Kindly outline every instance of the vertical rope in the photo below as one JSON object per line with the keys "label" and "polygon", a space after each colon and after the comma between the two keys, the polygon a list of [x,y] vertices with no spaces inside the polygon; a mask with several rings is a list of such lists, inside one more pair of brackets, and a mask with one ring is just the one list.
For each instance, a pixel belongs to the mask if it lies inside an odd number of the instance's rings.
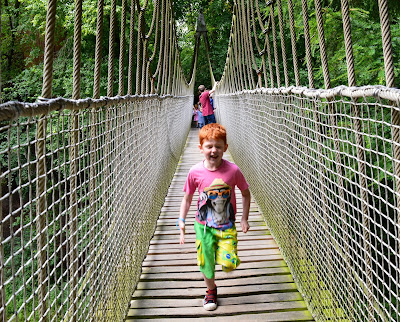
{"label": "vertical rope", "polygon": [[124,65],[125,47],[126,43],[125,34],[126,27],[127,13],[126,6],[127,8],[127,0],[122,0],[121,19],[121,24],[120,41],[120,45],[119,66],[119,84],[118,95],[124,95]]}
{"label": "vertical rope", "polygon": [[164,35],[165,27],[165,1],[161,1],[161,11],[160,16],[161,20],[160,27],[160,39],[159,44],[160,42],[158,57],[157,69],[153,76],[153,78],[157,78],[157,86],[155,91],[160,94],[162,90],[162,77],[161,79],[162,74],[163,58],[162,60],[164,48],[164,41],[165,33]]}
{"label": "vertical rope", "polygon": [[314,88],[314,80],[312,68],[311,44],[310,37],[308,18],[308,9],[307,0],[302,0],[302,4],[303,20],[304,28],[305,46],[306,54],[307,66],[308,74],[309,86],[310,88]]}
{"label": "vertical rope", "polygon": [[[174,63],[173,65],[174,47],[175,49],[174,44],[173,30],[174,32],[173,25],[173,20],[171,10],[169,10],[170,14],[169,23],[169,50],[168,65],[169,69],[168,74],[169,78],[168,79],[168,93],[171,94],[173,90],[172,87],[172,81],[174,73],[173,69]],[[212,74],[212,69],[211,71],[211,76]],[[211,68],[211,62],[209,65],[210,65]]]}
{"label": "vertical rope", "polygon": [[110,23],[109,40],[109,48],[108,69],[108,79],[107,96],[113,96],[114,71],[114,46],[116,30],[116,0],[112,0],[111,3]]}
{"label": "vertical rope", "polygon": [[287,63],[287,59],[285,42],[285,38],[284,27],[283,18],[282,5],[281,0],[277,0],[278,10],[279,27],[280,31],[281,48],[282,54],[282,58],[284,71],[285,85],[287,88],[289,85],[289,79]]}
{"label": "vertical rope", "polygon": [[[239,88],[239,83],[240,81],[241,89],[245,88],[245,80],[243,75],[242,66],[242,62],[239,50],[240,46],[238,42],[238,25],[240,22],[240,11],[238,8],[238,4],[236,4],[236,12],[235,19],[236,19],[235,23],[234,38],[233,37],[234,43],[235,64],[234,66],[238,71],[239,72],[235,73],[234,72],[235,79],[235,83],[238,90]],[[238,80],[237,78],[239,78],[239,82]]]}
{"label": "vertical rope", "polygon": [[279,67],[279,60],[277,43],[277,39],[276,28],[275,23],[274,2],[271,2],[270,7],[270,20],[272,28],[273,44],[274,55],[275,67],[276,75],[277,87],[281,87],[281,83]]}
{"label": "vertical rope", "polygon": [[[393,141],[392,145],[393,153],[394,182],[395,184],[396,198],[395,203],[396,201],[397,219],[396,231],[395,233],[397,237],[397,242],[395,247],[397,255],[399,253],[400,245],[400,113],[396,108],[392,108],[392,137]],[[395,106],[398,107],[400,106],[400,101],[397,101]],[[399,286],[399,280],[400,276],[398,276],[396,281]]]}
{"label": "vertical rope", "polygon": [[82,19],[82,0],[75,0],[75,5],[74,28],[74,36],[73,69],[73,94],[72,98],[76,100],[80,98],[80,92],[81,88],[80,84],[81,78],[81,41]]}
{"label": "vertical rope", "polygon": [[342,17],[343,23],[343,27],[345,44],[346,60],[347,65],[348,85],[351,86],[355,86],[356,84],[355,77],[354,62],[353,49],[353,45],[351,31],[351,27],[349,9],[349,5],[348,0],[341,0]]}
{"label": "vertical rope", "polygon": [[[96,109],[92,108],[90,120],[90,155],[89,186],[90,220],[89,224],[90,230],[90,243],[89,250],[92,257],[96,250],[95,247],[95,232],[96,222],[95,218],[96,214],[95,197],[97,175],[96,166],[96,150],[97,144],[96,121]],[[96,39],[95,52],[95,61],[94,76],[93,95],[94,99],[99,98],[100,94],[100,85],[101,69],[102,51],[103,29],[104,0],[98,0],[97,13]],[[89,294],[90,298],[89,307],[89,315],[94,318],[95,315],[96,302],[95,295],[95,282],[100,273],[96,269],[98,266],[98,260],[96,256],[95,259],[90,261],[89,267],[90,275],[90,285]]]}
{"label": "vertical rope", "polygon": [[[262,87],[262,73],[264,73],[264,80],[266,81],[265,59],[265,52],[262,52],[262,51],[259,44],[258,37],[256,36],[254,38],[257,50],[257,54],[261,57],[262,62],[260,68],[255,62],[255,67],[257,72],[258,78],[258,83],[257,87]],[[254,9],[253,1],[250,1],[251,11],[251,16],[253,17],[252,22],[253,20],[252,27],[254,35],[256,35],[257,35],[256,20]],[[264,29],[261,19],[259,10],[258,1],[258,0],[256,2],[256,10],[257,16],[261,29]],[[249,32],[251,30],[250,26],[249,28]]]}
{"label": "vertical rope", "polygon": [[[38,264],[37,262],[38,272],[38,300],[40,312],[40,316],[43,321],[47,321],[46,281],[47,273],[46,265],[47,261],[46,242],[46,155],[45,150],[46,130],[47,126],[46,121],[46,115],[40,117],[37,125],[36,140],[37,178],[37,185],[36,189],[37,199],[36,212],[38,217],[36,227],[38,237],[37,242]],[[57,0],[48,0],[48,9],[46,19],[45,46],[42,93],[42,97],[47,98],[51,98],[52,94],[53,69],[54,47],[55,23],[56,16]]]}
{"label": "vertical rope", "polygon": [[77,306],[78,268],[78,244],[77,231],[78,225],[77,188],[78,166],[79,127],[78,116],[78,111],[72,111],[70,141],[70,158],[71,162],[70,169],[70,207],[69,230],[69,273],[70,283],[69,287],[70,291],[69,296],[69,321],[77,321]]}
{"label": "vertical rope", "polygon": [[[348,84],[350,86],[356,86],[355,71],[354,65],[353,46],[351,31],[350,13],[348,0],[341,0],[341,5],[343,26],[347,68]],[[343,212],[345,211],[343,187],[341,188],[343,184],[342,175],[338,176],[340,191],[339,189],[340,199],[340,209],[342,213],[342,226],[344,238],[345,250],[345,258],[348,276],[347,277],[347,282],[349,286],[349,293],[353,293],[352,282],[350,276],[352,268],[351,269],[349,254],[350,254],[348,238],[347,225],[344,224],[347,222],[347,216]],[[350,318],[354,317],[353,296],[350,296],[349,302],[350,313]],[[339,143],[335,139],[335,150],[340,151]],[[338,163],[341,159],[336,152],[336,157],[337,167],[339,167],[340,163]],[[337,128],[335,127],[334,135],[338,137]],[[360,123],[355,126],[361,127],[360,121],[355,122]],[[356,104],[357,100],[353,98],[353,103]],[[357,141],[361,140],[358,134]],[[362,152],[357,149],[357,154]],[[341,167],[336,169],[341,172]]]}
{"label": "vertical rope", "polygon": [[322,66],[325,86],[326,90],[327,89],[331,87],[330,82],[330,78],[328,64],[328,60],[326,50],[324,31],[323,19],[322,15],[321,2],[320,0],[314,0],[315,4],[316,16],[318,33],[319,37],[319,43],[321,59]]}
{"label": "vertical rope", "polygon": [[[243,38],[238,36],[241,35],[241,22],[242,22],[240,6],[241,5],[237,4],[236,20],[235,31],[235,49],[236,59],[235,64],[238,69],[239,72],[238,77],[240,78],[241,88],[242,89],[247,88],[247,78],[245,77],[244,64],[244,59],[242,54],[243,46]],[[238,80],[235,81],[238,83]]]}
{"label": "vertical rope", "polygon": [[298,60],[296,42],[295,26],[294,19],[294,12],[293,14],[294,9],[293,4],[293,0],[288,0],[289,23],[290,24],[291,44],[292,48],[293,64],[295,79],[295,84],[296,86],[300,86],[300,81],[298,64]]}
{"label": "vertical rope", "polygon": [[[141,46],[142,52],[140,64],[141,64],[141,69],[140,67],[141,72],[140,76],[141,80],[140,86],[141,90],[140,93],[145,95],[146,91],[147,71],[146,68],[147,63],[146,61],[148,57],[147,54],[147,50],[149,39],[146,34],[146,25],[144,19],[143,22],[141,32]],[[147,0],[142,8],[142,11],[145,12],[147,8],[148,1]],[[153,16],[154,18],[154,13]]]}
{"label": "vertical rope", "polygon": [[142,48],[143,52],[142,54],[141,69],[142,72],[141,77],[141,93],[144,94],[148,92],[146,92],[147,78],[147,60],[148,56],[147,55],[148,39],[146,35],[143,40]]}
{"label": "vertical rope", "polygon": [[47,275],[46,262],[47,262],[46,241],[46,172],[46,132],[47,124],[45,115],[41,116],[37,125],[36,140],[36,154],[37,166],[36,175],[37,179],[36,192],[37,203],[36,208],[37,220],[36,225],[37,245],[38,288],[37,295],[38,293],[39,312],[41,319],[47,322],[47,316],[46,285],[45,283]]}
{"label": "vertical rope", "polygon": [[394,87],[395,78],[394,77],[394,70],[392,48],[390,23],[387,0],[378,0],[381,26],[382,39],[384,58],[386,85],[388,87]]}
{"label": "vertical rope", "polygon": [[[96,152],[97,142],[96,119],[96,109],[92,108],[90,120],[90,151],[89,158],[90,162],[89,179],[89,211],[90,217],[89,221],[90,237],[90,245],[89,247],[90,257],[95,256],[95,229],[97,224],[95,219],[96,213],[96,196],[95,196],[97,176],[96,165]],[[97,266],[98,261],[94,258],[89,262],[90,286],[89,295],[90,299],[89,306],[89,315],[93,317],[94,315],[95,301],[95,283],[96,277],[98,272],[95,270]]]}
{"label": "vertical rope", "polygon": [[46,19],[45,43],[44,60],[43,79],[42,94],[41,96],[45,98],[51,98],[52,94],[53,69],[54,47],[55,24],[56,18],[56,14],[57,0],[48,0],[48,9]]}
{"label": "vertical rope", "polygon": [[270,32],[267,26],[267,28],[265,31],[265,43],[264,48],[266,48],[267,53],[269,70],[271,87],[272,89],[275,85],[273,68],[271,51],[269,39],[269,34]]}
{"label": "vertical rope", "polygon": [[140,8],[140,5],[138,0],[137,0],[138,10],[138,23],[137,44],[136,65],[136,94],[141,94],[142,89],[141,88],[141,77],[140,77],[142,73],[141,68],[142,51],[144,36],[144,8]]}
{"label": "vertical rope", "polygon": [[133,92],[133,75],[134,53],[134,35],[135,29],[134,31],[135,21],[135,0],[131,0],[130,23],[130,31],[129,52],[128,71],[128,75],[127,94],[132,96]]}
{"label": "vertical rope", "polygon": [[[78,124],[78,111],[73,111],[71,121],[70,148],[70,177],[70,210],[69,229],[70,233],[69,242],[69,266],[70,288],[69,298],[71,321],[76,321],[77,304],[78,270],[78,246],[77,229],[78,225],[77,190],[78,156],[79,125]],[[82,0],[75,0],[74,38],[74,54],[73,99],[80,99],[80,82],[81,52],[81,40],[82,18]]]}
{"label": "vertical rope", "polygon": [[168,0],[167,4],[166,13],[166,39],[165,37],[166,43],[166,49],[164,52],[164,67],[163,71],[164,85],[164,92],[165,94],[169,93],[170,89],[169,88],[170,84],[171,66],[171,52],[172,48],[171,43],[171,26],[170,13],[169,6],[170,4]]}
{"label": "vertical rope", "polygon": [[[244,25],[244,30],[246,37],[246,44],[247,44],[246,48],[248,59],[247,57],[247,62],[249,78],[249,83],[251,87],[249,88],[254,88],[256,87],[254,77],[254,70],[257,70],[257,65],[255,61],[254,52],[252,41],[251,32],[250,21],[256,18],[254,16],[250,16],[250,12],[249,3],[247,0],[247,7],[246,11],[247,15],[243,15],[243,18],[245,18],[243,25]],[[252,66],[253,64],[254,68]]]}
{"label": "vertical rope", "polygon": [[[390,23],[387,0],[378,0],[381,25],[382,41],[383,46],[385,70],[386,86],[391,87],[395,87],[395,80],[393,60],[391,36]],[[400,240],[400,212],[399,208],[400,202],[400,113],[398,109],[392,108],[392,125],[393,147],[393,157],[395,180],[395,185],[397,193],[396,195],[397,213],[397,225],[396,230],[397,239]],[[397,251],[400,246],[400,241],[396,245]],[[398,100],[396,106],[400,106]]]}
{"label": "vertical rope", "polygon": [[104,4],[104,0],[98,0],[97,13],[96,39],[95,52],[95,60],[94,77],[93,94],[93,98],[97,99],[100,95],[100,86],[101,64],[102,45],[103,31],[103,20]]}
{"label": "vertical rope", "polygon": [[162,36],[162,40],[160,48],[159,58],[161,61],[159,74],[160,76],[160,94],[164,95],[165,91],[165,73],[164,73],[166,66],[166,60],[167,42],[168,44],[167,37],[168,39],[167,30],[168,26],[166,22],[167,18],[166,19],[167,12],[166,5],[163,0],[162,19],[162,25],[161,30]]}
{"label": "vertical rope", "polygon": [[240,34],[238,34],[242,36],[239,37],[240,41],[240,47],[243,66],[243,71],[245,79],[244,78],[245,84],[245,88],[250,90],[251,86],[250,74],[248,66],[248,62],[247,55],[248,57],[247,46],[247,37],[245,29],[246,21],[244,5],[245,0],[241,0],[241,4],[242,8],[240,16],[241,17],[240,24]]}
{"label": "vertical rope", "polygon": [[[395,81],[392,49],[391,36],[390,23],[387,0],[378,0],[381,25],[382,41],[383,46],[385,70],[386,86],[391,87],[395,87]],[[393,148],[393,155],[395,186],[396,191],[397,219],[396,235],[398,241],[400,241],[400,113],[397,108],[392,108],[392,126]],[[396,249],[398,250],[400,246],[400,242],[396,243]],[[396,106],[400,106],[398,100]]]}
{"label": "vertical rope", "polygon": [[[265,44],[263,49],[262,51],[260,47],[258,44],[258,38],[259,37],[255,36],[256,46],[257,44],[258,53],[262,60],[262,64],[261,68],[263,73],[264,79],[264,87],[268,87],[267,71],[266,67],[265,56]],[[257,17],[261,30],[264,31],[265,27],[262,21],[259,7],[259,3],[258,0],[256,0],[256,9]],[[254,35],[257,35],[256,27],[255,26],[256,24],[255,20],[256,20],[254,17],[253,21],[253,27]],[[253,3],[251,0],[252,9],[253,11]],[[262,85],[263,84],[259,85],[262,86]],[[254,12],[253,15],[254,16]]]}

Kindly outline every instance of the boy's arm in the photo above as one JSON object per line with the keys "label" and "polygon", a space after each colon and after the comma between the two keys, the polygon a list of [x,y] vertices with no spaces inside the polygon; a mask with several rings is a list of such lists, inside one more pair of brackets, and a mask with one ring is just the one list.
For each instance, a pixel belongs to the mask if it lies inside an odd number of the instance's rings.
{"label": "boy's arm", "polygon": [[182,200],[180,208],[180,213],[178,221],[179,226],[180,230],[180,244],[184,244],[185,240],[185,224],[184,220],[185,220],[191,204],[193,196],[193,194],[188,194],[186,192]]}
{"label": "boy's arm", "polygon": [[246,234],[250,227],[248,223],[249,211],[250,207],[251,195],[249,189],[247,189],[242,191],[242,196],[243,210],[241,222],[241,227],[243,232]]}

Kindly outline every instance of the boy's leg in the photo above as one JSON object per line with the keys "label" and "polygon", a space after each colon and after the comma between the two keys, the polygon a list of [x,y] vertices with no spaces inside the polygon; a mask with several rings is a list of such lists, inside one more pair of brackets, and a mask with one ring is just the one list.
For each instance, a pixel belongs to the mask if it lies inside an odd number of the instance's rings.
{"label": "boy's leg", "polygon": [[213,280],[215,272],[215,256],[216,246],[217,240],[212,232],[212,228],[205,226],[197,222],[195,222],[194,226],[196,234],[197,258],[198,265],[200,270],[208,280]]}
{"label": "boy's leg", "polygon": [[215,277],[214,277],[210,279],[207,278],[204,274],[203,272],[203,277],[206,285],[208,289],[212,290],[216,288],[215,279]]}
{"label": "boy's leg", "polygon": [[203,301],[203,305],[204,309],[209,311],[217,309],[217,288],[215,282],[215,260],[216,244],[217,240],[214,233],[214,229],[195,222],[194,226],[196,234],[197,258],[198,263],[200,270],[203,274],[203,276],[207,289],[205,297]]}
{"label": "boy's leg", "polygon": [[233,270],[237,268],[240,264],[240,260],[237,254],[237,233],[236,228],[234,225],[233,227],[223,231],[217,236],[218,240],[216,256],[216,262],[222,266],[223,271],[228,272]]}

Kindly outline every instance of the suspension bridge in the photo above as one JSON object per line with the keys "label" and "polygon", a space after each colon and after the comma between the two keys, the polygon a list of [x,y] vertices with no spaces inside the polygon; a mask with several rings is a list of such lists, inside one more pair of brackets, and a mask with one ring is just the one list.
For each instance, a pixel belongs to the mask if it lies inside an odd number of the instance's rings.
{"label": "suspension bridge", "polygon": [[[388,2],[378,0],[385,85],[357,84],[350,8],[347,0],[341,0],[342,31],[348,83],[331,88],[331,77],[324,32],[326,24],[321,0],[307,1],[278,0],[262,3],[257,0],[234,0],[231,32],[224,73],[218,82],[214,79],[204,18],[200,16],[196,37],[191,78],[188,82],[181,68],[172,1],[98,1],[93,97],[80,98],[82,35],[82,0],[75,0],[74,64],[72,97],[53,98],[52,94],[54,61],[54,26],[57,15],[57,0],[48,0],[42,93],[35,103],[7,102],[0,105],[0,132],[8,138],[0,147],[0,316],[3,321],[111,321],[199,319],[273,321],[400,321],[400,187],[400,90],[396,89],[396,74]],[[175,226],[184,178],[190,166],[201,156],[196,150],[196,129],[191,129],[192,108],[197,59],[201,38],[205,42],[212,84],[216,89],[214,98],[217,120],[227,128],[230,157],[243,171],[252,193],[250,231],[246,234],[239,233],[239,255],[243,260],[237,271],[227,274],[217,271],[221,292],[220,308],[210,313],[200,308],[204,290],[197,271],[192,232],[188,227],[188,245],[180,246]],[[103,53],[104,6],[109,6],[109,54]],[[100,97],[102,83],[101,64],[108,64],[106,96]],[[316,89],[315,70],[322,72],[323,85]],[[302,26],[294,25],[294,14],[303,16]],[[310,25],[315,27],[316,33],[312,35]],[[114,43],[119,45],[119,57]]]}

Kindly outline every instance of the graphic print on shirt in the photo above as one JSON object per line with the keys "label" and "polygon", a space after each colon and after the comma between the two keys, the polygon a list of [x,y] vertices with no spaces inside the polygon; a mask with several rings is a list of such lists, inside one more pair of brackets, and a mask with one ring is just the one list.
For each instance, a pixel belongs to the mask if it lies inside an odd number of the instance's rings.
{"label": "graphic print on shirt", "polygon": [[231,203],[231,198],[232,188],[221,179],[216,177],[209,187],[204,188],[204,189],[200,196],[200,200],[198,210],[198,219],[203,222],[206,221],[207,226],[223,229],[231,228],[234,222],[235,218],[233,207]]}

